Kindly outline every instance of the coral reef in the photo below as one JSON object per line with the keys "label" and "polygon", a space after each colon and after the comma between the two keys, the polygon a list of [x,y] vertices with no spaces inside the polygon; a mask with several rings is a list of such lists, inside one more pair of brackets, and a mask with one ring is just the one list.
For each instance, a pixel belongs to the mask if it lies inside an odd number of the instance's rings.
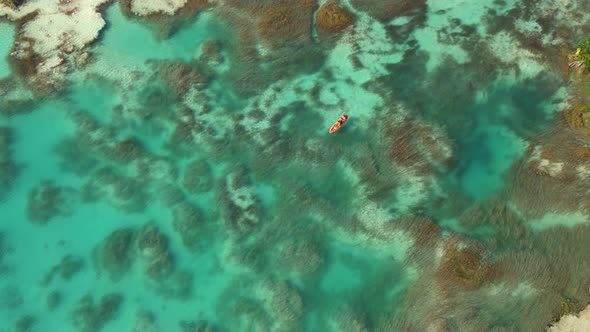
{"label": "coral reef", "polygon": [[[525,157],[517,162],[510,171],[511,189],[509,196],[516,209],[527,220],[540,219],[547,213],[573,213],[577,211],[589,211],[590,206],[586,205],[584,200],[578,198],[587,196],[587,189],[583,182],[587,177],[587,167],[584,160],[588,154],[588,149],[580,139],[578,132],[569,130],[565,121],[557,121],[552,129],[552,135],[540,137],[532,142]],[[564,191],[563,186],[567,186],[568,190]]]}
{"label": "coral reef", "polygon": [[116,318],[123,302],[123,296],[114,292],[101,297],[99,302],[95,303],[91,295],[87,295],[81,298],[77,306],[71,313],[73,325],[82,332],[96,332],[101,330],[112,320]]}
{"label": "coral reef", "polygon": [[389,1],[371,0],[367,1],[361,0],[352,0],[351,3],[355,8],[366,12],[378,20],[385,23],[397,17],[414,15],[419,14],[423,15],[426,11],[426,0],[411,1],[407,0],[395,1]]}
{"label": "coral reef", "polygon": [[213,188],[213,177],[211,169],[209,165],[206,160],[202,159],[192,160],[185,168],[183,180],[182,184],[183,184],[184,189],[190,193],[200,193],[208,191]]}
{"label": "coral reef", "polygon": [[165,182],[171,181],[177,178],[177,170],[173,162],[173,161],[167,159],[154,157],[150,157],[139,159],[129,165],[131,174],[136,178],[141,179],[150,180],[154,182],[158,181]]}
{"label": "coral reef", "polygon": [[75,174],[82,177],[93,171],[99,164],[98,160],[81,145],[73,139],[71,139],[59,143],[55,148],[55,152],[60,158],[60,166],[62,170]]}
{"label": "coral reef", "polygon": [[97,258],[100,266],[109,272],[111,277],[115,280],[120,279],[129,269],[132,265],[133,262],[132,251],[135,238],[135,230],[131,228],[123,228],[114,231],[106,237],[97,250]]}
{"label": "coral reef", "polygon": [[11,158],[12,156],[11,146],[13,142],[13,131],[8,127],[0,127],[0,200],[1,202],[8,193],[12,185],[12,181],[18,176],[18,167]]}
{"label": "coral reef", "polygon": [[[180,238],[191,262],[199,260],[214,242],[224,240],[222,262],[213,257],[212,270],[234,279],[218,303],[221,323],[226,330],[302,330],[315,319],[304,316],[304,309],[318,309],[329,318],[327,331],[431,331],[540,330],[552,318],[577,311],[588,299],[586,288],[590,268],[571,263],[587,261],[589,228],[586,221],[558,226],[539,220],[548,213],[590,213],[586,138],[590,136],[587,102],[582,97],[546,135],[535,136],[547,126],[544,105],[536,104],[563,84],[545,78],[546,63],[552,64],[555,51],[538,50],[584,31],[582,14],[570,30],[552,16],[569,17],[587,5],[528,2],[509,4],[494,0],[479,7],[484,17],[481,27],[448,4],[424,1],[332,0],[225,1],[185,0],[157,1],[127,0],[118,2],[126,15],[156,27],[161,37],[168,37],[204,9],[215,6],[204,18],[221,17],[228,24],[202,44],[191,60],[163,59],[159,53],[146,63],[146,72],[106,72],[121,92],[115,106],[99,114],[83,110],[66,110],[77,126],[75,137],[58,147],[64,169],[84,177],[83,198],[88,204],[101,200],[127,213],[143,212],[155,200],[173,217],[170,224],[149,223],[114,230],[95,249],[96,264],[116,281],[139,264],[151,291],[163,299],[202,301],[191,287],[203,277],[182,268],[186,256],[174,256]],[[14,70],[42,93],[57,90],[72,69],[94,59],[86,48],[102,19],[93,6],[103,1],[87,0],[92,10],[80,9],[82,1],[76,0],[47,4],[23,4],[19,13],[0,4],[0,14],[20,20],[12,61]],[[472,165],[493,164],[498,155],[483,145],[479,128],[494,130],[498,123],[529,142],[529,150],[508,169],[506,189],[482,203],[462,191],[461,183]],[[46,181],[31,192],[28,207],[30,220],[39,224],[70,213],[73,190]],[[73,312],[75,326],[84,331],[98,331],[116,315],[124,299],[112,293],[97,303],[88,295]],[[342,259],[360,281],[344,291],[331,293],[322,287],[322,273]],[[0,128],[0,192],[9,190],[16,168],[10,161],[10,129]],[[323,126],[338,112],[355,112],[354,119],[338,136],[326,136]],[[60,274],[66,279],[79,267],[76,258],[66,258],[46,275],[47,283]],[[28,30],[45,26],[53,18],[58,25],[43,41],[33,40]],[[134,330],[159,330],[153,314],[141,314]],[[365,252],[360,264],[353,254],[333,255],[331,243]],[[17,105],[2,101],[0,113],[12,115],[31,109],[31,104]],[[192,332],[213,330],[207,322],[183,322],[179,328]],[[343,292],[349,302],[323,313],[324,299],[339,301]],[[17,82],[0,82],[0,94],[14,94]],[[50,309],[60,305],[59,292],[46,297]],[[90,24],[82,36],[75,31],[86,17]],[[57,40],[54,30],[75,44]],[[226,167],[220,178],[214,164]],[[338,44],[329,43],[346,34]]]}
{"label": "coral reef", "polygon": [[270,301],[266,303],[268,304],[267,310],[270,309],[273,314],[278,329],[285,329],[287,330],[296,329],[300,326],[302,318],[304,317],[303,313],[304,307],[302,299],[298,292],[295,288],[284,282],[278,282],[268,286],[271,293]]}
{"label": "coral reef", "polygon": [[284,47],[287,40],[291,43],[301,44],[306,42],[310,35],[311,14],[317,5],[315,1],[282,1],[267,5],[262,5],[259,14],[259,19],[257,23],[257,30],[262,39],[273,49]]}
{"label": "coral reef", "polygon": [[169,183],[165,183],[157,187],[157,191],[159,192],[158,198],[162,201],[165,206],[172,208],[186,201],[185,193],[177,186]]}
{"label": "coral reef", "polygon": [[158,282],[155,289],[157,293],[166,298],[171,298],[177,300],[189,300],[193,295],[193,276],[191,272],[185,271],[177,271],[169,275],[167,275],[165,279],[158,280]]}
{"label": "coral reef", "polygon": [[63,280],[69,280],[83,268],[84,264],[82,258],[77,257],[70,255],[65,255],[60,262],[53,267],[51,269],[45,276],[42,281],[42,284],[46,286],[51,283],[53,279],[56,275],[60,276]]}
{"label": "coral reef", "polygon": [[218,2],[214,0],[174,0],[170,1],[158,0],[154,1],[138,0],[121,0],[119,3],[122,11],[125,15],[134,17],[151,26],[155,29],[156,35],[161,38],[166,38],[170,37],[183,26],[190,22],[201,12],[215,5]]}
{"label": "coral reef", "polygon": [[301,276],[307,276],[318,272],[324,264],[324,259],[321,251],[318,245],[309,240],[303,239],[298,239],[296,240],[288,240],[278,245],[277,252],[276,261],[273,265],[280,271],[293,272]]}
{"label": "coral reef", "polygon": [[140,212],[144,210],[147,200],[147,196],[141,183],[133,178],[124,176],[119,172],[111,168],[104,167],[97,170],[93,173],[90,179],[85,185],[82,190],[82,200],[88,202],[93,202],[99,199],[103,199],[115,207],[128,212]]}
{"label": "coral reef", "polygon": [[225,61],[224,57],[222,53],[222,47],[220,42],[216,40],[207,40],[202,43],[201,49],[201,53],[199,59],[201,61],[209,66],[217,66]]}
{"label": "coral reef", "polygon": [[455,282],[465,287],[471,287],[476,288],[481,287],[484,283],[489,282],[493,279],[496,273],[493,265],[485,261],[480,252],[470,250],[458,249],[453,246],[448,246],[443,257],[443,261],[439,267],[440,283]]}
{"label": "coral reef", "polygon": [[259,94],[272,83],[298,74],[288,63],[296,63],[305,64],[306,69],[320,68],[325,58],[321,51],[314,45],[312,37],[313,19],[313,14],[318,5],[316,0],[295,1],[291,0],[284,0],[273,2],[246,2],[233,0],[225,3],[225,5],[216,7],[214,11],[232,26],[236,36],[236,42],[229,44],[227,49],[228,57],[232,62],[232,70],[221,76],[221,80],[233,89],[236,94],[247,97]]}
{"label": "coral reef", "polygon": [[71,215],[77,193],[73,188],[57,186],[52,180],[45,180],[35,187],[29,192],[26,210],[26,214],[29,221],[36,224],[45,224],[57,217],[65,217]]}
{"label": "coral reef", "polygon": [[9,271],[10,270],[10,266],[6,263],[6,258],[11,251],[7,244],[6,237],[4,233],[0,232],[0,275]]}
{"label": "coral reef", "polygon": [[15,328],[14,331],[17,332],[31,332],[35,330],[36,320],[33,316],[29,315],[25,315],[17,320],[15,324]]}
{"label": "coral reef", "polygon": [[[239,283],[227,289],[227,294],[230,298],[226,299],[225,306],[229,310],[222,310],[232,318],[227,321],[226,328],[234,330],[240,330],[252,328],[258,331],[267,331],[271,330],[290,331],[298,330],[303,328],[303,302],[298,290],[289,284],[282,281],[265,280],[260,282],[252,284]],[[254,292],[244,292],[243,287],[247,285],[254,288]]]}
{"label": "coral reef", "polygon": [[212,324],[206,321],[181,321],[180,323],[179,321],[180,332],[212,332],[216,331],[216,330]]}
{"label": "coral reef", "polygon": [[330,0],[320,7],[316,14],[315,22],[315,26],[319,34],[331,34],[339,32],[354,23],[354,15],[347,9],[334,0]]}
{"label": "coral reef", "polygon": [[23,304],[23,296],[18,288],[13,285],[4,285],[0,290],[0,308],[5,309],[3,310],[18,308]]}
{"label": "coral reef", "polygon": [[47,296],[46,300],[47,308],[49,311],[53,311],[59,307],[62,301],[62,296],[59,292],[55,291],[51,291]]}
{"label": "coral reef", "polygon": [[156,280],[162,280],[171,275],[174,268],[174,263],[173,256],[169,249],[168,240],[167,236],[159,230],[159,228],[153,223],[147,223],[138,230],[137,235],[137,242],[136,246],[139,253],[144,260],[146,276]]}
{"label": "coral reef", "polygon": [[203,239],[203,222],[203,215],[197,207],[187,202],[182,202],[173,208],[173,220],[172,225],[182,240],[182,242],[187,249],[192,250],[197,250]]}
{"label": "coral reef", "polygon": [[261,212],[260,204],[257,197],[253,192],[248,173],[246,167],[240,167],[229,172],[222,180],[217,191],[218,195],[218,203],[222,210],[224,218],[229,230],[236,236],[240,236],[251,233],[256,230],[261,221]]}
{"label": "coral reef", "polygon": [[86,46],[95,40],[105,24],[100,12],[102,8],[110,0],[94,0],[84,1],[76,0],[65,2],[53,1],[49,2],[29,1],[17,7],[9,6],[0,3],[0,17],[4,16],[13,21],[17,21],[17,39],[14,44],[9,60],[12,64],[13,71],[25,80],[35,94],[40,95],[50,95],[64,86],[66,72],[78,66],[80,57],[88,56]]}
{"label": "coral reef", "polygon": [[133,137],[128,137],[118,141],[112,146],[101,146],[104,148],[101,149],[106,158],[111,161],[118,162],[123,164],[130,163],[139,159],[142,157],[146,157],[147,153],[141,143],[137,138]]}
{"label": "coral reef", "polygon": [[133,328],[132,332],[156,332],[160,330],[157,324],[155,315],[151,312],[138,312],[137,317],[134,328]]}

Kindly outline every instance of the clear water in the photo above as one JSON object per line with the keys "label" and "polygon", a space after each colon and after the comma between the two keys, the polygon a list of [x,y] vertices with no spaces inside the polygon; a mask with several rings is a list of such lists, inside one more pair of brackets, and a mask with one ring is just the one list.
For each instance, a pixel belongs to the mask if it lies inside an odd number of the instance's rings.
{"label": "clear water", "polygon": [[[588,215],[584,204],[568,204],[573,197],[582,202],[588,190],[586,181],[572,183],[571,176],[541,176],[533,163],[535,146],[559,143],[560,115],[568,90],[551,47],[539,48],[522,44],[525,39],[507,20],[530,19],[517,10],[537,8],[536,2],[434,1],[382,20],[379,2],[344,1],[357,20],[335,43],[298,36],[281,43],[254,35],[248,17],[235,18],[235,12],[223,7],[202,13],[166,40],[157,38],[153,26],[124,16],[117,4],[104,10],[107,27],[90,49],[96,57],[92,64],[68,74],[68,88],[51,98],[38,100],[31,112],[1,114],[0,123],[11,144],[0,145],[2,176],[0,186],[0,331],[11,331],[30,320],[30,331],[203,331],[190,324],[208,325],[216,331],[416,331],[444,329],[455,331],[541,330],[562,314],[581,310],[590,301],[587,256]],[[500,28],[514,35],[515,56],[505,54],[492,40]],[[0,56],[7,56],[16,34],[9,23],[1,22]],[[220,65],[200,57],[208,40],[218,40]],[[351,118],[339,133],[328,135],[327,129],[344,112]],[[105,250],[114,231],[131,233],[111,251]],[[581,31],[565,32],[559,41],[563,47],[574,45]],[[560,154],[553,161],[581,167],[583,161]],[[163,237],[156,240],[144,238],[147,225],[154,225]],[[120,297],[120,305],[99,303],[108,294]],[[563,8],[550,30],[572,14]],[[11,75],[6,61],[0,61],[0,78]],[[91,296],[94,306],[80,311],[85,295]],[[252,17],[265,11],[241,9]],[[251,49],[264,49],[258,57]],[[71,264],[59,265],[66,256]],[[16,95],[28,88],[19,85]]]}
{"label": "clear water", "polygon": [[8,23],[2,22],[0,24],[0,34],[2,37],[0,43],[0,57],[3,59],[0,62],[0,78],[4,78],[10,75],[10,69],[7,61],[6,61],[12,46],[12,41],[14,38],[14,30],[13,26]]}

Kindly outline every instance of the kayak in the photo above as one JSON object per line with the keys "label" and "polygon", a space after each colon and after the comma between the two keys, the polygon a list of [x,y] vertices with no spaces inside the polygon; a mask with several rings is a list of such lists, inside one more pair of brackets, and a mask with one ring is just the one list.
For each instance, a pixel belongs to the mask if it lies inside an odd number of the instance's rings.
{"label": "kayak", "polygon": [[333,124],[329,131],[330,134],[334,133],[340,129],[348,119],[348,115],[346,114],[344,114]]}

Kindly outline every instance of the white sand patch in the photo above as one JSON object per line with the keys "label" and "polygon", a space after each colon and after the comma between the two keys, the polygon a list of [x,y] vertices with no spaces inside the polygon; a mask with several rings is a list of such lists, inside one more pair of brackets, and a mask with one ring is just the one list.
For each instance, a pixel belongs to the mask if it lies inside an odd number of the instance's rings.
{"label": "white sand patch", "polygon": [[564,163],[562,162],[552,162],[547,159],[541,159],[539,164],[537,168],[542,171],[549,174],[550,176],[554,177],[558,175],[562,172]]}
{"label": "white sand patch", "polygon": [[405,180],[402,185],[397,191],[396,196],[399,203],[397,207],[402,210],[406,210],[413,206],[419,204],[425,197],[426,184],[424,183],[424,179],[421,177],[413,176],[409,176],[403,180]]}
{"label": "white sand patch", "polygon": [[102,0],[95,0],[99,3],[92,4],[85,0],[79,7],[74,7],[71,16],[57,10],[52,12],[49,8],[35,19],[24,26],[23,32],[24,36],[36,40],[33,49],[37,54],[46,56],[55,54],[55,51],[64,46],[66,51],[70,51],[74,49],[80,50],[86,45],[96,39],[100,30],[104,27],[105,23],[100,14],[96,12],[93,5],[99,5]]}
{"label": "white sand patch", "polygon": [[[550,17],[555,22],[567,22],[568,27],[574,29],[574,31],[587,27],[590,22],[590,16],[584,8],[585,2],[582,2],[574,0],[546,0],[538,2],[535,6],[533,14],[534,17]],[[545,45],[557,45],[565,43],[567,44],[571,41],[561,39],[556,31],[551,33],[544,33],[541,39]]]}
{"label": "white sand patch", "polygon": [[434,177],[415,175],[411,169],[405,169],[400,172],[401,183],[396,189],[396,204],[397,214],[402,215],[408,213],[413,208],[425,203],[430,193],[438,194],[442,193]]}
{"label": "white sand patch", "polygon": [[524,281],[517,284],[507,284],[506,282],[502,282],[498,284],[494,284],[490,285],[486,291],[489,296],[492,296],[506,298],[511,297],[518,299],[526,299],[534,296],[538,294],[538,290],[534,286],[528,282]]}
{"label": "white sand patch", "polygon": [[580,224],[587,223],[589,218],[581,212],[576,212],[574,213],[559,214],[555,213],[546,213],[542,218],[534,220],[530,220],[528,223],[534,231],[542,231],[554,227],[562,226],[570,228]]}
{"label": "white sand patch", "polygon": [[[333,69],[335,74],[342,73],[351,78],[359,85],[376,77],[389,74],[386,65],[398,63],[403,59],[403,54],[408,49],[407,45],[400,45],[393,43],[384,26],[380,23],[371,18],[366,14],[361,12],[357,12],[357,21],[353,29],[348,30],[336,46],[331,52],[327,62],[329,67]],[[364,68],[356,68],[352,61],[352,56],[356,56]]]}
{"label": "white sand patch", "polygon": [[44,73],[44,72],[48,72],[55,67],[59,66],[63,61],[63,59],[58,56],[53,56],[40,63],[38,67],[38,71]]}
{"label": "white sand patch", "polygon": [[548,332],[581,332],[590,331],[590,304],[584,310],[577,314],[572,314],[561,317],[560,321],[555,324],[547,329]]}
{"label": "white sand patch", "polygon": [[5,16],[12,20],[16,20],[34,12],[39,13],[33,20],[26,23],[23,28],[22,35],[34,40],[33,50],[38,54],[47,57],[55,54],[58,49],[62,48],[66,51],[72,51],[76,49],[80,49],[97,38],[98,34],[105,24],[100,14],[95,11],[97,7],[107,2],[109,0],[73,0],[63,5],[57,0],[30,0],[17,10],[0,6],[0,16]]}
{"label": "white sand patch", "polygon": [[136,14],[141,16],[145,16],[153,14],[162,13],[169,15],[173,15],[177,10],[181,8],[186,4],[187,0],[133,0],[131,3],[131,8],[132,12]]}
{"label": "white sand patch", "polygon": [[543,151],[543,146],[535,146],[532,153],[528,163],[533,162],[538,162],[539,163],[537,167],[538,170],[551,176],[554,177],[560,174],[563,170],[564,162],[551,161],[551,160],[540,157]]}
{"label": "white sand patch", "polygon": [[[0,4],[0,17],[4,16],[11,20],[18,20],[32,13],[38,13],[35,17],[23,25],[15,42],[14,50],[10,55],[18,59],[27,59],[32,51],[44,60],[38,64],[37,71],[44,76],[40,78],[47,84],[54,80],[60,81],[66,73],[66,63],[73,62],[73,67],[79,67],[82,63],[76,54],[81,52],[84,47],[95,40],[105,25],[105,21],[97,10],[99,6],[104,4],[109,0],[73,0],[69,1],[49,0],[30,0],[16,10]],[[65,54],[74,54],[74,57],[68,58]]]}
{"label": "white sand patch", "polygon": [[409,249],[414,245],[415,239],[407,232],[399,228],[392,224],[393,216],[375,203],[368,200],[358,203],[359,209],[356,215],[359,221],[371,234],[361,233],[356,234],[351,238],[350,233],[340,237],[342,241],[357,243],[376,251],[376,253],[384,255],[392,255],[396,258],[401,260],[405,259]]}
{"label": "white sand patch", "polygon": [[533,35],[531,36],[539,37],[542,32],[542,27],[535,21],[526,21],[520,18],[516,20],[515,24],[515,28],[521,32],[522,32],[530,36]]}
{"label": "white sand patch", "polygon": [[538,146],[534,146],[533,151],[531,154],[530,159],[529,157],[529,162],[537,160],[539,160],[541,156],[542,152],[542,146],[536,145]]}
{"label": "white sand patch", "polygon": [[334,92],[329,89],[323,88],[320,93],[320,101],[325,104],[331,105],[335,105],[339,103],[341,100]]}
{"label": "white sand patch", "polygon": [[589,167],[585,165],[578,165],[576,168],[577,177],[583,180],[588,179],[590,176],[590,167]]}
{"label": "white sand patch", "polygon": [[430,27],[426,27],[426,28],[415,31],[414,36],[419,43],[421,48],[427,52],[429,56],[426,66],[427,70],[430,71],[439,66],[444,59],[449,57],[459,64],[464,64],[470,61],[469,54],[461,47],[457,45],[448,45],[438,42],[437,37],[437,29]]}
{"label": "white sand patch", "polygon": [[499,6],[495,4],[493,0],[482,0],[478,1],[464,0],[448,0],[444,1],[436,0],[428,0],[428,7],[429,13],[445,12],[441,15],[437,14],[431,14],[428,20],[428,25],[438,28],[448,26],[449,22],[454,19],[459,19],[462,24],[474,24],[480,33],[485,33],[485,25],[481,23],[484,17],[488,15],[488,11],[493,8],[499,16],[514,7],[514,1],[507,1],[506,6]]}
{"label": "white sand patch", "polygon": [[410,23],[412,18],[408,16],[400,16],[402,17],[397,17],[393,19],[390,23],[391,26],[402,26],[409,23],[409,21]]}
{"label": "white sand patch", "polygon": [[507,32],[500,32],[491,38],[489,45],[491,52],[503,62],[507,64],[517,64],[522,74],[525,78],[531,78],[542,72],[545,68],[542,63],[540,63],[541,58],[527,50],[522,48],[519,42]]}

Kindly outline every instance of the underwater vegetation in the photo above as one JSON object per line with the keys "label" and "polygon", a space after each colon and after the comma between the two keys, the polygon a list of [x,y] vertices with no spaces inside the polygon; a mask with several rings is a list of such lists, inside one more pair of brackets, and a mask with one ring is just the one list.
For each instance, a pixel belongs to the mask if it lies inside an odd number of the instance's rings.
{"label": "underwater vegetation", "polygon": [[[201,0],[139,1],[73,0],[0,4],[0,20],[15,32],[3,63],[11,74],[0,79],[0,315],[7,328],[22,331],[500,331],[582,330],[590,301],[590,205],[590,122],[588,80],[590,5],[580,1],[431,1]],[[351,118],[337,134],[328,135],[328,127],[345,112]]]}

